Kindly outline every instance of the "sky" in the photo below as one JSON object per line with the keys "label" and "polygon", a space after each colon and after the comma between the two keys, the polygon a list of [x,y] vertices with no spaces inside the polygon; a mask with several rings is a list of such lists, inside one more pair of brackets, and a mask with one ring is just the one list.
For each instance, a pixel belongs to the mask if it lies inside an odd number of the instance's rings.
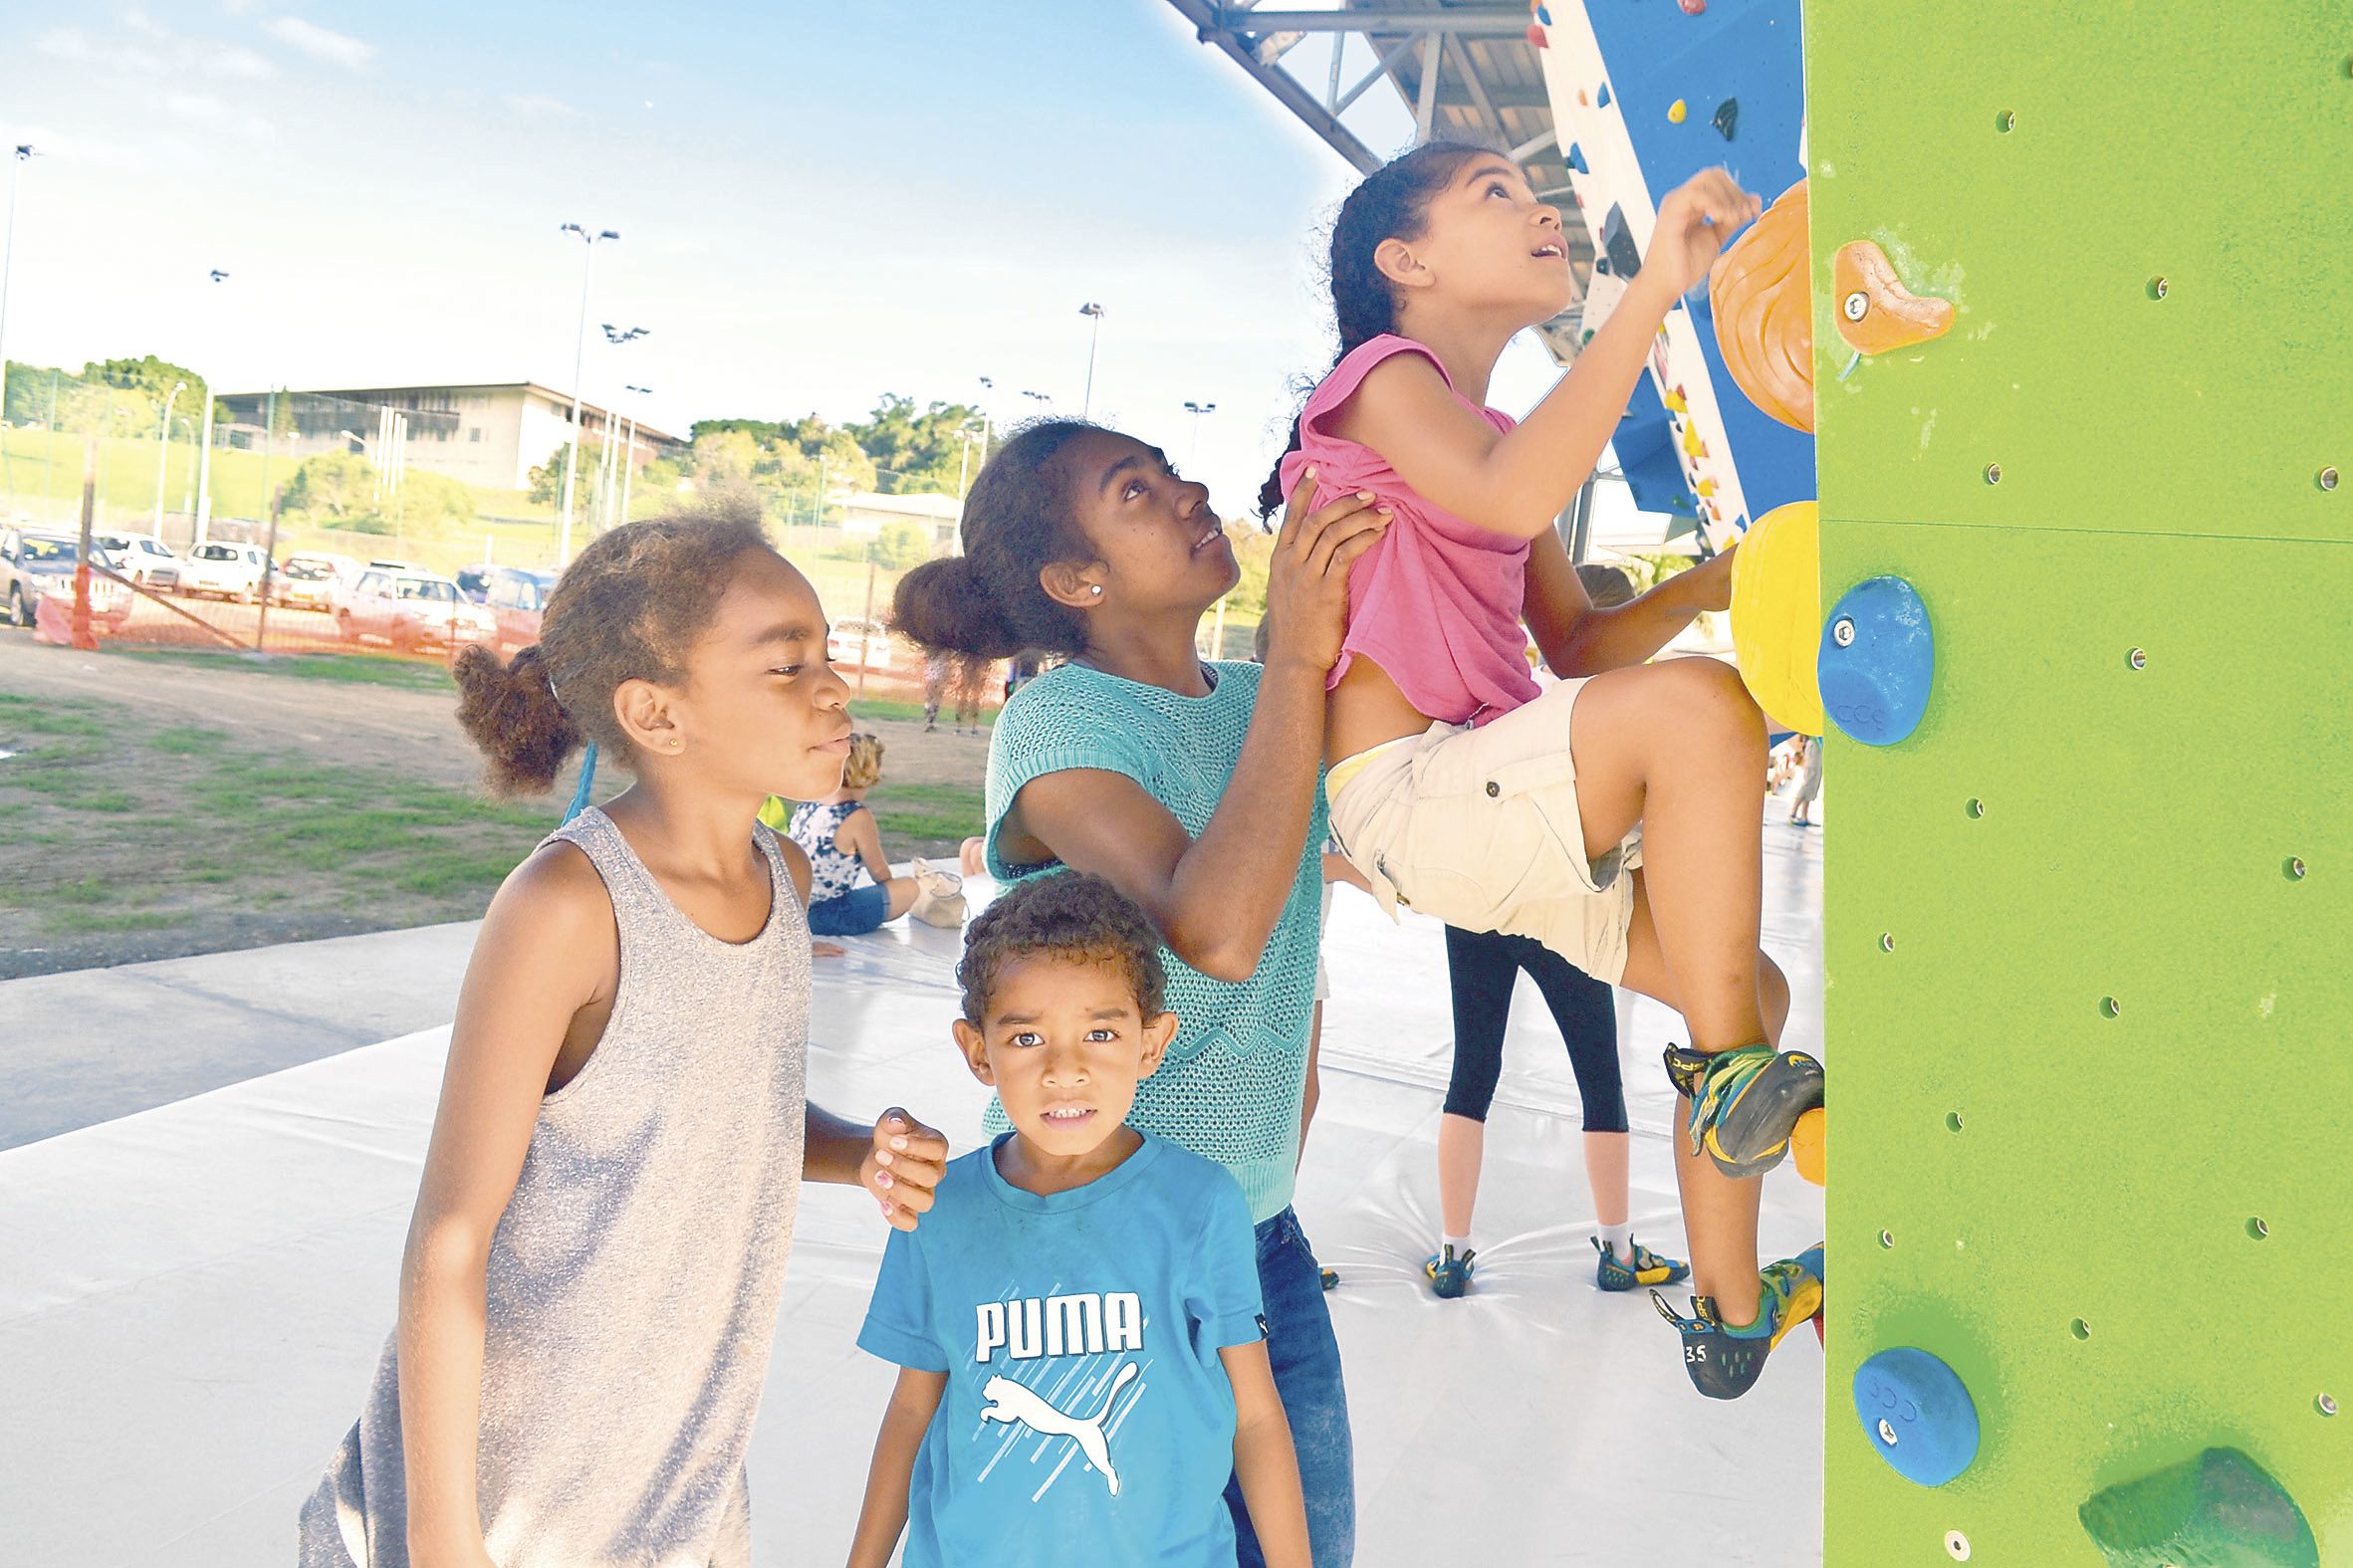
{"label": "sky", "polygon": [[[1091,301],[1103,306],[1092,414],[1164,447],[1229,516],[1244,511],[1277,453],[1303,383],[1331,360],[1316,240],[1354,176],[1349,166],[1159,0],[799,0],[654,8],[520,0],[359,5],[327,0],[49,5],[0,0],[0,132],[40,154],[21,168],[5,349],[13,360],[65,364],[153,352],[206,373],[223,390],[535,380],[570,389],[585,259],[594,264],[584,386],[591,402],[643,384],[643,418],[679,435],[701,417],[857,419],[884,393],[987,404],[1000,422],[1085,404]],[[1491,400],[1521,413],[1557,373],[1527,337],[1500,366]],[[1377,151],[1410,144],[1410,114],[1385,86],[1364,95],[1348,122]],[[1308,39],[1294,69],[1319,85],[1327,44]],[[649,336],[612,350],[596,329],[608,322]],[[560,224],[619,232],[589,252]]]}

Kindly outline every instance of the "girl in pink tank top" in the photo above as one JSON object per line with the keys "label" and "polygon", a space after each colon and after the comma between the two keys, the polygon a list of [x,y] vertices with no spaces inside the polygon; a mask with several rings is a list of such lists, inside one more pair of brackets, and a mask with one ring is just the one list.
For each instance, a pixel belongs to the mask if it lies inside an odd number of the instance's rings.
{"label": "girl in pink tank top", "polygon": [[[1396,519],[1351,569],[1344,648],[1327,682],[1333,835],[1385,906],[1409,905],[1463,929],[1533,936],[1598,978],[1654,996],[1684,1013],[1692,1042],[1668,1051],[1667,1071],[1687,1103],[1677,1167],[1698,1294],[1689,1318],[1653,1297],[1682,1335],[1685,1366],[1702,1394],[1729,1399],[1747,1391],[1782,1333],[1820,1308],[1820,1250],[1758,1269],[1759,1176],[1818,1130],[1823,1074],[1811,1056],[1777,1048],[1789,997],[1782,974],[1759,948],[1765,726],[1732,668],[1711,659],[1650,660],[1698,611],[1729,606],[1729,551],[1619,607],[1592,606],[1553,528],[1607,445],[1664,319],[1762,205],[1718,168],[1666,196],[1622,303],[1523,422],[1483,405],[1496,360],[1516,334],[1556,317],[1576,297],[1560,213],[1537,200],[1510,157],[1478,147],[1430,143],[1369,176],[1344,202],[1331,233],[1330,275],[1341,356],[1304,405],[1290,450],[1262,497],[1270,508],[1310,477],[1316,496],[1369,490]],[[1529,633],[1558,682],[1539,685],[1525,654]]]}

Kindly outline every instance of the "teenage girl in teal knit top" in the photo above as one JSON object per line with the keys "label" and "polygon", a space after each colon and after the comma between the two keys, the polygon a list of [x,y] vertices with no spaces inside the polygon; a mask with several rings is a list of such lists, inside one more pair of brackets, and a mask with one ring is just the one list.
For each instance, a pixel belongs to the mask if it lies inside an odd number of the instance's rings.
{"label": "teenage girl in teal knit top", "polygon": [[[1323,834],[1320,781],[1325,676],[1337,655],[1346,569],[1388,524],[1365,497],[1287,515],[1271,567],[1268,662],[1202,663],[1194,641],[1201,616],[1236,583],[1240,570],[1203,486],[1181,480],[1156,448],[1091,425],[1057,420],[1023,430],[983,469],[966,502],[962,556],[919,566],[899,586],[893,619],[918,644],[988,659],[1035,649],[1066,657],[1010,701],[992,737],[986,810],[988,867],[1003,879],[1066,867],[1099,874],[1147,910],[1166,942],[1167,1006],[1181,1021],[1161,1067],[1140,1084],[1129,1124],[1220,1163],[1236,1176],[1252,1209],[1271,1365],[1294,1440],[1316,1568],[1344,1566],[1353,1552],[1352,1454],[1337,1349],[1313,1256],[1290,1207],[1311,1016]],[[1264,1562],[1237,1486],[1228,1488],[1243,1566]]]}

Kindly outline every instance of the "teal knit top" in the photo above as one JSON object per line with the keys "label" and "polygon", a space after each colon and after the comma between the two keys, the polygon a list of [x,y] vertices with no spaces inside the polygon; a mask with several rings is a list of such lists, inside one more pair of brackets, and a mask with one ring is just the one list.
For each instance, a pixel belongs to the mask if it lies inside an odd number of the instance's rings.
{"label": "teal knit top", "polygon": [[[1178,1032],[1158,1070],[1140,1083],[1129,1123],[1226,1167],[1239,1181],[1257,1223],[1287,1209],[1293,1194],[1320,929],[1320,848],[1327,828],[1320,784],[1289,900],[1253,975],[1240,985],[1211,980],[1164,947],[1169,1008],[1180,1016]],[[1249,662],[1220,662],[1207,667],[1216,685],[1206,697],[1191,698],[1068,663],[1030,681],[1010,700],[994,730],[986,787],[987,861],[992,876],[1007,882],[1061,869],[1059,862],[1018,866],[1002,859],[1001,825],[1020,789],[1037,777],[1068,769],[1103,770],[1132,778],[1196,837],[1205,829],[1235,769],[1253,712],[1262,670]],[[994,1100],[986,1118],[992,1134],[1008,1125]]]}

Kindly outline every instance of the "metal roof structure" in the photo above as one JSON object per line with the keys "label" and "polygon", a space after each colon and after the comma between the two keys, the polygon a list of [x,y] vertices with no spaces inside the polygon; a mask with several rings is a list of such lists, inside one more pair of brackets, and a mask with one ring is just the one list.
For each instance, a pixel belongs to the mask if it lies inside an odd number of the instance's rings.
{"label": "metal roof structure", "polygon": [[[1573,198],[1537,54],[1526,35],[1531,17],[1526,5],[1481,0],[1341,0],[1331,8],[1304,10],[1257,3],[1220,4],[1210,0],[1168,0],[1205,42],[1218,48],[1357,169],[1369,173],[1387,159],[1349,127],[1344,117],[1369,90],[1386,81],[1414,117],[1416,142],[1457,137],[1497,144],[1522,166],[1539,198],[1570,206]],[[1578,298],[1566,313],[1538,330],[1556,360],[1566,365],[1576,349],[1578,310],[1594,260],[1591,233],[1581,218],[1563,224]],[[1309,37],[1330,38],[1327,68],[1318,82],[1303,81],[1282,63]],[[1344,68],[1349,40],[1360,40],[1374,64],[1350,81]]]}

